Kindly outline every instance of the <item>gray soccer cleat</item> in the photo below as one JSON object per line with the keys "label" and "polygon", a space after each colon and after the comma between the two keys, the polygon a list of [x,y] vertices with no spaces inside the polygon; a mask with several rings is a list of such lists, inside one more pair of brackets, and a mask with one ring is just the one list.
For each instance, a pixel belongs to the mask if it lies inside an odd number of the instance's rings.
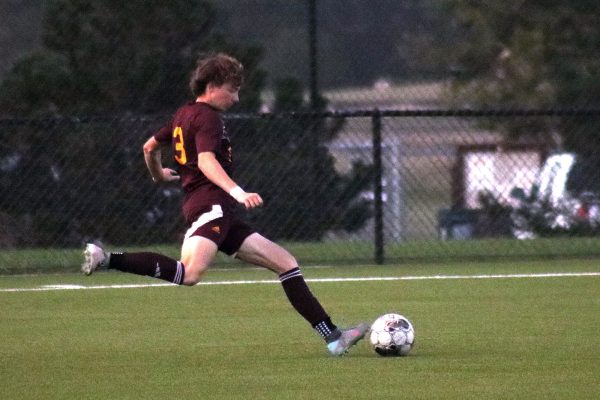
{"label": "gray soccer cleat", "polygon": [[367,323],[361,323],[355,327],[343,330],[341,336],[335,341],[328,344],[327,347],[330,353],[335,356],[340,356],[345,354],[348,350],[365,336],[370,327]]}
{"label": "gray soccer cleat", "polygon": [[107,267],[108,255],[101,247],[93,244],[87,243],[84,252],[84,261],[82,265],[81,270],[85,275],[91,275],[94,271]]}

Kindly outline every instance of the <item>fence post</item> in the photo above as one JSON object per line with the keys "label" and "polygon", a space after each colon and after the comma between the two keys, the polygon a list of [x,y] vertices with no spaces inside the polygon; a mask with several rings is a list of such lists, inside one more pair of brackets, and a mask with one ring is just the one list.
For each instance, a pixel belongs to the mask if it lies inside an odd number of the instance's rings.
{"label": "fence post", "polygon": [[383,264],[384,260],[384,243],[383,210],[383,201],[382,197],[383,193],[382,182],[382,157],[381,152],[382,148],[381,127],[381,115],[379,110],[375,109],[372,114],[372,145],[374,172],[374,260],[376,264]]}
{"label": "fence post", "polygon": [[317,47],[317,7],[316,0],[309,0],[308,5],[308,10],[309,50],[309,57],[310,73],[309,77],[310,87],[310,104],[313,111],[317,109],[319,101],[318,74]]}

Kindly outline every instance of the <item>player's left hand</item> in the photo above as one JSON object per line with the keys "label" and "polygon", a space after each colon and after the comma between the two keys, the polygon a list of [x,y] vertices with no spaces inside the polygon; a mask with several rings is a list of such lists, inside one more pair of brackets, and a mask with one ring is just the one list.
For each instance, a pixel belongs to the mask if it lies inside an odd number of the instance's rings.
{"label": "player's left hand", "polygon": [[263,200],[259,194],[257,193],[246,193],[246,192],[237,196],[236,199],[238,202],[244,205],[246,209],[250,209],[262,206],[263,204]]}

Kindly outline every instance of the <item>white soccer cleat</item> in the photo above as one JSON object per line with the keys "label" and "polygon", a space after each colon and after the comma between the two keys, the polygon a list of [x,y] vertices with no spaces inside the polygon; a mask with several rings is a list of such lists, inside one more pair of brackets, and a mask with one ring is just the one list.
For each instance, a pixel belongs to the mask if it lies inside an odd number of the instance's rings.
{"label": "white soccer cleat", "polygon": [[362,323],[357,326],[346,330],[343,330],[341,336],[335,341],[328,344],[327,346],[330,353],[335,356],[339,356],[343,355],[353,346],[365,336],[370,327],[367,323]]}
{"label": "white soccer cleat", "polygon": [[82,265],[81,270],[85,275],[91,275],[95,271],[102,268],[106,267],[106,263],[108,260],[108,256],[106,252],[100,247],[94,244],[88,243],[85,248],[84,253],[84,261]]}

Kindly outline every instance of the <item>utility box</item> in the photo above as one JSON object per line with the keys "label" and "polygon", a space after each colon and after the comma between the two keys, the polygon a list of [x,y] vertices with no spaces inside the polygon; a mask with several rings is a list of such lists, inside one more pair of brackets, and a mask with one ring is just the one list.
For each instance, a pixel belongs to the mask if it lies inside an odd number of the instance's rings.
{"label": "utility box", "polygon": [[440,240],[463,240],[473,238],[478,217],[478,211],[473,209],[459,208],[453,209],[441,209],[438,213],[438,232]]}

